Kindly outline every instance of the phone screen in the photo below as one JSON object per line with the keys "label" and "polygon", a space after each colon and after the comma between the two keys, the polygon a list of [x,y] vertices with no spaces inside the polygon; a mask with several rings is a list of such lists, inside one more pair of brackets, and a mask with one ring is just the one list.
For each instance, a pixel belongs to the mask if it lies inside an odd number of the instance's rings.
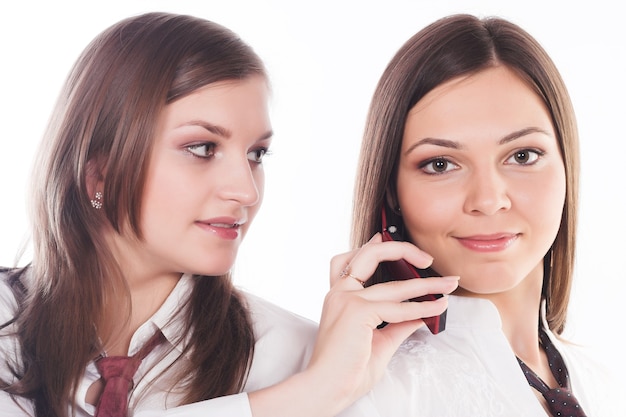
{"label": "phone screen", "polygon": [[[417,278],[425,278],[441,276],[431,268],[419,269],[403,259],[402,260],[383,262],[382,264],[388,274],[395,280],[403,280]],[[392,217],[387,215],[383,205],[382,214],[382,237],[383,241],[401,241],[405,240],[399,232],[398,226],[395,225],[396,221]],[[441,315],[432,317],[422,319],[433,335],[445,330],[447,309]],[[442,294],[429,294],[418,297],[408,300],[414,302],[427,301],[431,301],[442,297]]]}

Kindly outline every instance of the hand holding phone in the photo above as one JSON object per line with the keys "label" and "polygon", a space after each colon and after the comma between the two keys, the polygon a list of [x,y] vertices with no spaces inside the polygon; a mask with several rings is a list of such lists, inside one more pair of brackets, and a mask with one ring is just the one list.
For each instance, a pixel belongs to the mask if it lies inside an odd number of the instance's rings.
{"label": "hand holding phone", "polygon": [[[396,261],[382,262],[383,266],[394,280],[403,280],[417,278],[425,278],[441,276],[431,268],[421,269],[417,268],[403,259]],[[382,211],[382,237],[383,241],[404,241],[394,220],[386,214],[384,205]],[[432,317],[422,319],[433,335],[445,330],[447,309],[441,315]],[[428,301],[432,301],[442,297],[442,294],[429,294],[418,297],[408,300],[413,302]]]}

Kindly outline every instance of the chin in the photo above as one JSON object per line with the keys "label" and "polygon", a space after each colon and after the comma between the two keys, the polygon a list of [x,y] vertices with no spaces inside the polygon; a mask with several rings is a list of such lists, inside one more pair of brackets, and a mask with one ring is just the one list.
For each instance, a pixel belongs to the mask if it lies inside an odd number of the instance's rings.
{"label": "chin", "polygon": [[463,287],[467,291],[477,294],[487,295],[491,294],[502,293],[512,290],[519,286],[523,280],[512,277],[508,277],[504,274],[495,276],[484,276],[477,280],[470,279],[463,280],[463,274],[459,282],[459,286]]}
{"label": "chin", "polygon": [[210,259],[203,263],[199,265],[197,264],[193,266],[194,267],[189,269],[192,273],[198,275],[217,276],[224,275],[230,272],[234,264],[234,258],[231,263],[231,261],[225,257],[221,259]]}

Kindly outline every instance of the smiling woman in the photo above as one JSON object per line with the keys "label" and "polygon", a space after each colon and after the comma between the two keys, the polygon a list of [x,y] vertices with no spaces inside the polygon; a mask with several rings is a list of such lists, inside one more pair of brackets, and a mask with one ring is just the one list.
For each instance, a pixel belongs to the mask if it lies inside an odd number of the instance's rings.
{"label": "smiling woman", "polygon": [[[433,268],[443,274],[461,275],[463,284],[457,293],[464,291],[495,297],[519,285],[522,278],[533,285],[537,293],[541,292],[543,269],[540,259],[549,251],[560,225],[565,195],[565,171],[549,113],[539,97],[509,67],[497,65],[474,74],[453,79],[434,88],[411,109],[406,119],[396,182],[397,203],[401,210],[407,238],[434,257]],[[419,194],[433,196],[427,199],[416,199]],[[509,304],[507,300],[502,300],[502,308]],[[532,280],[525,279],[531,273]]]}
{"label": "smiling woman", "polygon": [[[554,64],[537,41],[519,26],[500,18],[480,19],[471,15],[452,15],[432,23],[409,39],[394,56],[383,73],[373,97],[362,144],[355,193],[352,241],[357,248],[382,228],[380,212],[388,213],[387,224],[393,224],[404,238],[434,257],[432,269],[441,275],[459,275],[459,286],[450,297],[445,331],[436,335],[421,329],[410,336],[397,351],[382,382],[369,394],[384,415],[445,416],[615,415],[610,393],[618,387],[585,351],[563,339],[573,275],[578,191],[578,136],[569,95]],[[367,285],[395,279],[379,267]]]}
{"label": "smiling woman", "polygon": [[137,254],[127,248],[120,252],[132,263],[132,259],[147,259],[146,264],[157,269],[150,274],[158,273],[158,268],[184,270],[201,275],[221,275],[229,271],[234,262],[238,248],[261,205],[264,187],[263,157],[269,148],[271,139],[271,125],[268,114],[268,88],[266,80],[260,76],[252,76],[245,80],[216,82],[201,88],[166,107],[159,121],[146,177],[141,216],[143,238]]}

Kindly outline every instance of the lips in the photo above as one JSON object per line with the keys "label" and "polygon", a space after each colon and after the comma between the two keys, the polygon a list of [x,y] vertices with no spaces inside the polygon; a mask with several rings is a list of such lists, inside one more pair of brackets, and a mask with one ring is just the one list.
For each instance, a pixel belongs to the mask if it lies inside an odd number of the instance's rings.
{"label": "lips", "polygon": [[223,239],[229,240],[233,240],[237,238],[242,225],[245,223],[245,219],[237,219],[229,217],[223,217],[219,218],[216,218],[198,221],[194,223],[203,230],[207,231]]}
{"label": "lips", "polygon": [[460,244],[471,250],[479,252],[496,252],[505,250],[513,244],[518,238],[520,234],[512,233],[496,233],[498,234],[476,235],[460,237],[456,237]]}

